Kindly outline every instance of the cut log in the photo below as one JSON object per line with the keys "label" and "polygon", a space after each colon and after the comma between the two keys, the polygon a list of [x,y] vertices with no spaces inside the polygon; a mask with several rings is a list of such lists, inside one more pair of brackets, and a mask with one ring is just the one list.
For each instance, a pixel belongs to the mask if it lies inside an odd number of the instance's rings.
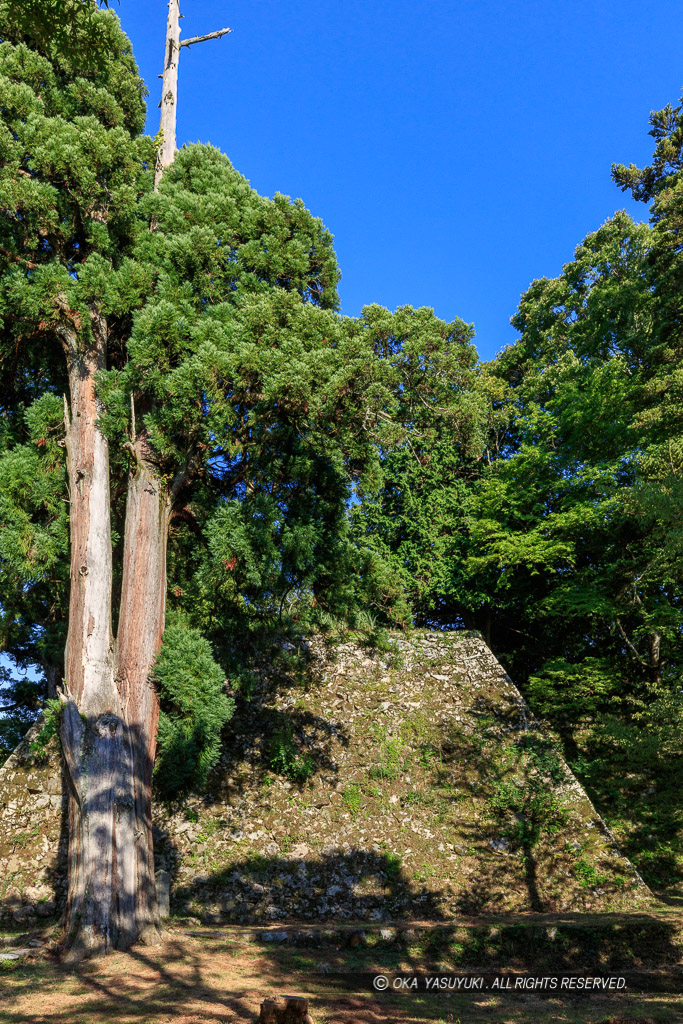
{"label": "cut log", "polygon": [[309,1012],[309,1006],[307,998],[286,996],[276,999],[267,999],[262,1002],[260,1011],[259,1024],[314,1024]]}

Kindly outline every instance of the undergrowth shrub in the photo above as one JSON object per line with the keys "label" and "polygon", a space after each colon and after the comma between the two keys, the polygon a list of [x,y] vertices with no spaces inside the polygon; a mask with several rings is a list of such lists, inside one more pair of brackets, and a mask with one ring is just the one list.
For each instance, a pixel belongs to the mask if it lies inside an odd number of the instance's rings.
{"label": "undergrowth shrub", "polygon": [[191,628],[184,622],[179,621],[166,628],[161,649],[153,671],[153,678],[159,688],[161,707],[158,735],[158,753],[154,771],[157,788],[163,797],[170,798],[190,789],[204,786],[210,771],[217,762],[220,752],[222,730],[233,714],[235,702],[223,692],[224,673],[213,657],[210,644],[197,629]]}
{"label": "undergrowth shrub", "polygon": [[376,727],[373,731],[376,738],[381,740],[380,748],[376,758],[376,763],[369,768],[367,774],[369,779],[385,781],[392,781],[398,778],[402,773],[406,755],[406,746],[400,737],[392,737]]}
{"label": "undergrowth shrub", "polygon": [[278,774],[298,783],[305,783],[314,772],[316,766],[314,758],[308,753],[301,751],[296,744],[293,729],[289,723],[283,725],[272,734],[268,747],[268,759],[271,769]]}
{"label": "undergrowth shrub", "polygon": [[52,738],[59,737],[59,730],[61,710],[61,703],[58,698],[46,700],[43,712],[43,723],[40,731],[30,746],[30,750],[33,755],[39,759],[47,758],[48,746]]}
{"label": "undergrowth shrub", "polygon": [[503,751],[492,757],[489,772],[491,790],[487,805],[488,812],[492,820],[497,822],[501,832],[515,847],[530,850],[543,835],[552,836],[565,828],[568,822],[568,813],[553,789],[563,781],[562,764],[556,750],[543,738],[533,733],[527,733],[516,744],[509,744]]}

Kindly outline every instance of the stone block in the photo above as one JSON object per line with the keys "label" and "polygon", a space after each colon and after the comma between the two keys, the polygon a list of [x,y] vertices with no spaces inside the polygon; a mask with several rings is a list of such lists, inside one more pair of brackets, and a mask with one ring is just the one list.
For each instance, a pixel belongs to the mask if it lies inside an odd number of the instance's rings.
{"label": "stone block", "polygon": [[157,894],[159,906],[160,918],[165,919],[170,916],[170,873],[164,869],[158,869],[155,875]]}

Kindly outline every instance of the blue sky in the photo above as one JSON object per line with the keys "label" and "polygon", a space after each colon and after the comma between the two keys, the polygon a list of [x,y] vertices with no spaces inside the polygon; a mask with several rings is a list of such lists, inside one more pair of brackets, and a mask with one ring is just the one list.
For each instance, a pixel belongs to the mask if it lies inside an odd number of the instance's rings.
{"label": "blue sky", "polygon": [[[209,141],[222,149],[260,192],[298,195],[334,234],[343,278],[340,288],[343,312],[355,316],[365,303],[429,305],[445,320],[458,316],[476,325],[478,351],[487,359],[516,337],[509,323],[521,293],[534,277],[557,274],[583,236],[621,207],[644,220],[648,210],[622,194],[609,179],[612,161],[644,163],[652,152],[647,121],[650,110],[678,100],[683,82],[681,5],[670,0],[451,0],[184,0],[184,37],[231,26],[231,36],[181,52],[178,141]],[[117,9],[149,87],[149,130],[156,133],[166,11],[164,0],[122,0]]]}

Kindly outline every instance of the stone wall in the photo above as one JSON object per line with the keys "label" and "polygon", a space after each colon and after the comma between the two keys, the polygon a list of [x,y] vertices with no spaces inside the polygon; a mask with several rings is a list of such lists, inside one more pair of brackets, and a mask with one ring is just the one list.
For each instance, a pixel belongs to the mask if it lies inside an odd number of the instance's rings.
{"label": "stone wall", "polygon": [[[628,909],[647,905],[652,898],[628,860],[622,857],[579,783],[531,717],[521,695],[479,636],[461,632],[396,635],[387,651],[372,654],[357,641],[277,645],[255,658],[251,682],[236,694],[237,711],[226,732],[222,757],[205,793],[188,796],[173,805],[156,804],[155,843],[161,881],[171,879],[171,912],[214,922],[251,923],[416,920],[450,920],[462,914],[532,910]],[[63,876],[60,871],[61,779],[56,749],[43,764],[31,757],[29,736],[0,772],[0,913],[15,924],[54,912],[64,899]]]}
{"label": "stone wall", "polygon": [[31,746],[40,731],[40,724],[35,724],[0,770],[0,915],[6,920],[19,924],[53,916],[64,901],[65,887],[62,866],[66,849],[65,841],[61,839],[63,809],[61,769],[57,745],[53,740],[46,758],[38,760],[31,753]]}

